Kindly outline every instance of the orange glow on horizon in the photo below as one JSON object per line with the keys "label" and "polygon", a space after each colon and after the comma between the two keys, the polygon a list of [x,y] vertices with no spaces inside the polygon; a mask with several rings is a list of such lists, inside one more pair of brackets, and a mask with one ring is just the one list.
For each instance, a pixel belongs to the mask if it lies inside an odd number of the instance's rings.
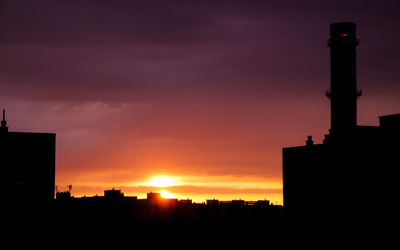
{"label": "orange glow on horizon", "polygon": [[[125,182],[120,182],[116,185],[117,180],[112,179],[108,182],[107,178],[111,173],[107,171],[103,173],[98,171],[96,175],[79,176],[82,180],[77,178],[73,181],[79,182],[86,181],[87,185],[73,185],[72,195],[76,197],[102,195],[104,191],[113,188],[119,189],[127,196],[135,196],[139,199],[146,199],[146,194],[150,192],[161,193],[162,197],[168,199],[174,198],[179,200],[184,199],[189,199],[200,204],[210,199],[217,199],[221,201],[239,200],[254,201],[267,199],[276,204],[283,204],[282,191],[282,181],[266,177],[255,176],[245,176],[223,175],[218,176],[204,175],[179,175],[149,174],[150,178],[144,178],[132,179]],[[66,183],[75,183],[72,181],[68,182],[58,182],[57,185],[64,185]],[[97,182],[98,178],[105,181]],[[126,174],[125,172],[120,172],[119,175]]]}

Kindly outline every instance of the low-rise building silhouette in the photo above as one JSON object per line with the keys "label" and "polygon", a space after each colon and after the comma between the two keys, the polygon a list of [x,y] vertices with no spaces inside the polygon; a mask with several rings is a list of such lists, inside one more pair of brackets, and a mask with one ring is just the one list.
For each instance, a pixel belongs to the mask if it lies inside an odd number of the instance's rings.
{"label": "low-rise building silhouette", "polygon": [[123,199],[124,197],[124,193],[119,190],[115,190],[114,188],[110,190],[105,190],[104,193],[104,198],[107,199],[115,199],[113,200],[119,199]]}

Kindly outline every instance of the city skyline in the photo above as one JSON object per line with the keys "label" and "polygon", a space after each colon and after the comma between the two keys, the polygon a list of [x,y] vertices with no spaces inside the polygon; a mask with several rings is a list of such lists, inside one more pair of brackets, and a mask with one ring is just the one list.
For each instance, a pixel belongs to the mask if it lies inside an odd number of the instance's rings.
{"label": "city skyline", "polygon": [[[399,112],[400,100],[399,48],[400,36],[397,31],[400,21],[396,11],[399,5],[394,1],[384,1],[377,4],[367,1],[340,2],[336,1],[298,3],[294,1],[288,4],[246,3],[238,1],[208,1],[185,3],[178,1],[151,4],[103,1],[79,3],[75,2],[27,1],[1,1],[0,24],[4,34],[0,39],[0,50],[4,58],[0,66],[0,107],[7,109],[7,120],[10,131],[57,132],[56,186],[74,185],[73,195],[93,195],[114,187],[132,195],[164,189],[179,198],[224,199],[240,198],[246,200],[268,199],[282,204],[281,147],[304,144],[310,134],[316,143],[321,143],[329,127],[329,100],[323,95],[329,87],[329,51],[326,44],[329,24],[338,21],[355,21],[361,45],[357,48],[357,69],[358,85],[364,92],[358,103],[358,125],[377,125],[377,116]],[[149,191],[148,183],[155,177],[169,177],[175,184]]]}

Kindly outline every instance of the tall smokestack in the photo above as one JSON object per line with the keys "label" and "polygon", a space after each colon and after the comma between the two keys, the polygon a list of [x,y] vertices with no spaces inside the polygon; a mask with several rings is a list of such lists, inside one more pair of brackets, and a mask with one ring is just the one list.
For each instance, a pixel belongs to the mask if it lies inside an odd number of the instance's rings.
{"label": "tall smokestack", "polygon": [[356,80],[356,47],[358,44],[358,37],[356,34],[356,24],[349,22],[342,22],[340,23],[334,23],[330,25],[330,35],[328,41],[328,46],[330,47],[331,57],[331,79],[330,90],[327,94],[331,101],[331,134],[335,134],[357,127],[357,98],[361,95],[361,91],[357,91]]}

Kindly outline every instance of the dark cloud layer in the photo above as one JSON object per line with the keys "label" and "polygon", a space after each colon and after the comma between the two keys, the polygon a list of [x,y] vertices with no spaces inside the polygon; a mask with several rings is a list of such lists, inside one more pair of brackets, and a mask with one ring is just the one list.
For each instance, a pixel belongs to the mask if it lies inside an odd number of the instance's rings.
{"label": "dark cloud layer", "polygon": [[[323,42],[330,22],[346,20],[358,22],[362,40],[360,50],[365,60],[360,70],[367,80],[370,75],[378,81],[375,60],[381,60],[382,70],[387,80],[385,84],[395,87],[398,77],[394,72],[399,65],[397,44],[400,40],[396,30],[400,22],[395,10],[398,4],[394,1],[383,1],[378,4],[365,1],[284,1],[276,4],[265,1],[23,1],[3,1],[1,5],[0,27],[1,31],[0,46],[3,58],[0,68],[2,78],[1,85],[4,94],[28,98],[66,100],[102,100],[115,101],[121,99],[128,101],[137,98],[168,98],[179,88],[179,94],[189,95],[201,92],[265,92],[315,91],[328,81],[328,51]],[[375,86],[367,81],[367,87]]]}

